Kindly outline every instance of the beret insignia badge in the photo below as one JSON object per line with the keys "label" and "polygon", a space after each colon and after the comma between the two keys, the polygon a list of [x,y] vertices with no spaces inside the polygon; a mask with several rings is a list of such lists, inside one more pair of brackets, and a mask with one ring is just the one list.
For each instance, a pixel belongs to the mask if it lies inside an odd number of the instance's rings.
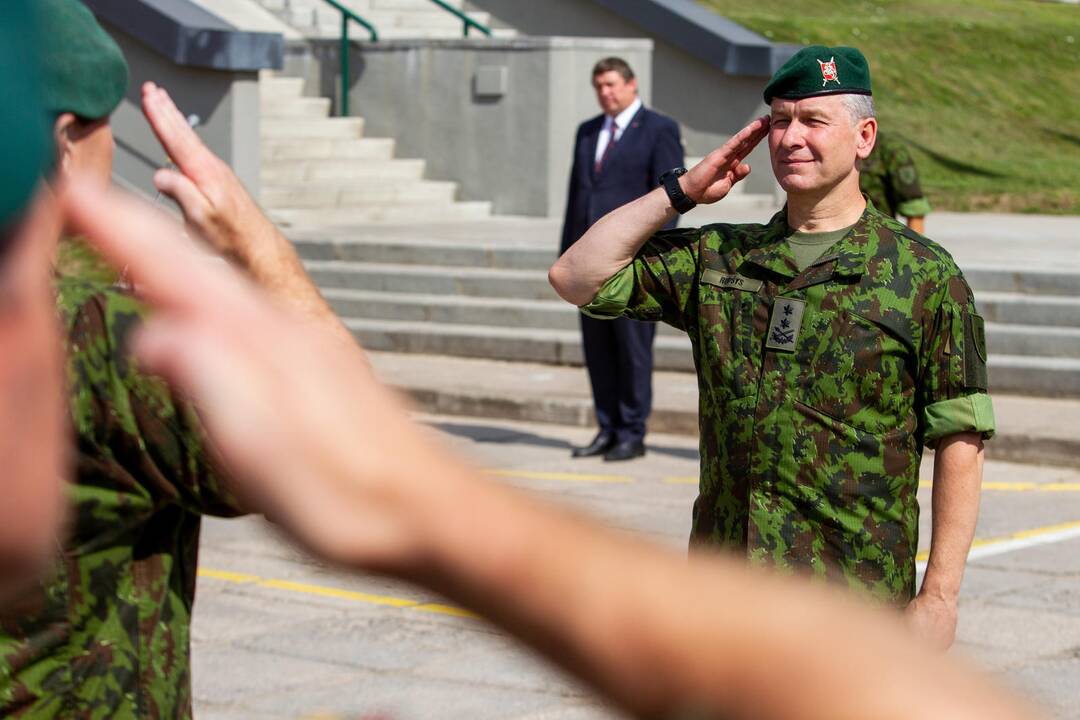
{"label": "beret insignia badge", "polygon": [[823,87],[829,82],[834,80],[837,84],[841,84],[838,77],[837,67],[834,56],[828,62],[824,62],[818,59],[823,79],[822,87]]}

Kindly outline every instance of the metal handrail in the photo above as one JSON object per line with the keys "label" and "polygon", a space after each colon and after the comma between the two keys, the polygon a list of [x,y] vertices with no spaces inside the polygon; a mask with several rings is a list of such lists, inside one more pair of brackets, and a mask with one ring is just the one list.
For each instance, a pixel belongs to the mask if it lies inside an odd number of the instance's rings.
{"label": "metal handrail", "polygon": [[443,0],[430,0],[445,10],[456,16],[463,21],[463,37],[468,37],[470,26],[475,28],[484,34],[490,37],[492,36],[492,30],[488,27],[478,22],[460,10],[452,6]]}
{"label": "metal handrail", "polygon": [[378,42],[378,34],[376,28],[366,20],[335,0],[323,0],[341,13],[341,29],[339,53],[340,57],[340,68],[341,100],[339,106],[339,116],[346,118],[349,114],[349,85],[350,65],[349,20],[356,22],[368,30],[372,42]]}

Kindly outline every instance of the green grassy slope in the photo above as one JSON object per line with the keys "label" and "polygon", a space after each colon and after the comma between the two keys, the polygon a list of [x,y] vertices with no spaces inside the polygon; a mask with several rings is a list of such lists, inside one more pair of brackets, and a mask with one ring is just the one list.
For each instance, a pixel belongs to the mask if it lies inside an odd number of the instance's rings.
{"label": "green grassy slope", "polygon": [[778,42],[858,46],[870,60],[880,124],[911,142],[930,198],[938,209],[1080,213],[1080,6],[1028,0],[698,0],[724,16]]}

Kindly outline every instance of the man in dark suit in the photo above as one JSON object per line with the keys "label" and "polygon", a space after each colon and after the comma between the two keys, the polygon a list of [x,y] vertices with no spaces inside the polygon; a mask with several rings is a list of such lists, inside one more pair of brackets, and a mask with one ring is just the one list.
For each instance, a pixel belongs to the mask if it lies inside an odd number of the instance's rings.
{"label": "man in dark suit", "polygon": [[[679,129],[674,120],[642,106],[634,73],[624,60],[612,57],[599,61],[594,68],[592,82],[603,113],[578,127],[560,252],[564,252],[605,214],[658,187],[660,174],[685,164]],[[590,444],[573,450],[573,457],[603,455],[606,461],[625,460],[645,455],[644,436],[652,400],[653,342],[657,326],[628,319],[599,320],[581,315],[584,353],[591,383],[599,432]]]}

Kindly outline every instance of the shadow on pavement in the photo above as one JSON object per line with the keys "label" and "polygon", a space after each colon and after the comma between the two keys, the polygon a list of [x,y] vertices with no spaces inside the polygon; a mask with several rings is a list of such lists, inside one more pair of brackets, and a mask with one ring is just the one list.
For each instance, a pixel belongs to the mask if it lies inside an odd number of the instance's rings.
{"label": "shadow on pavement", "polygon": [[[442,421],[431,423],[431,426],[450,435],[468,439],[478,443],[490,444],[513,445],[517,444],[551,448],[562,448],[568,450],[573,446],[570,442],[508,427]],[[651,453],[692,460],[698,459],[698,452],[696,448],[671,447],[654,444],[646,441],[647,450]],[[589,438],[583,436],[582,442],[587,442]]]}

